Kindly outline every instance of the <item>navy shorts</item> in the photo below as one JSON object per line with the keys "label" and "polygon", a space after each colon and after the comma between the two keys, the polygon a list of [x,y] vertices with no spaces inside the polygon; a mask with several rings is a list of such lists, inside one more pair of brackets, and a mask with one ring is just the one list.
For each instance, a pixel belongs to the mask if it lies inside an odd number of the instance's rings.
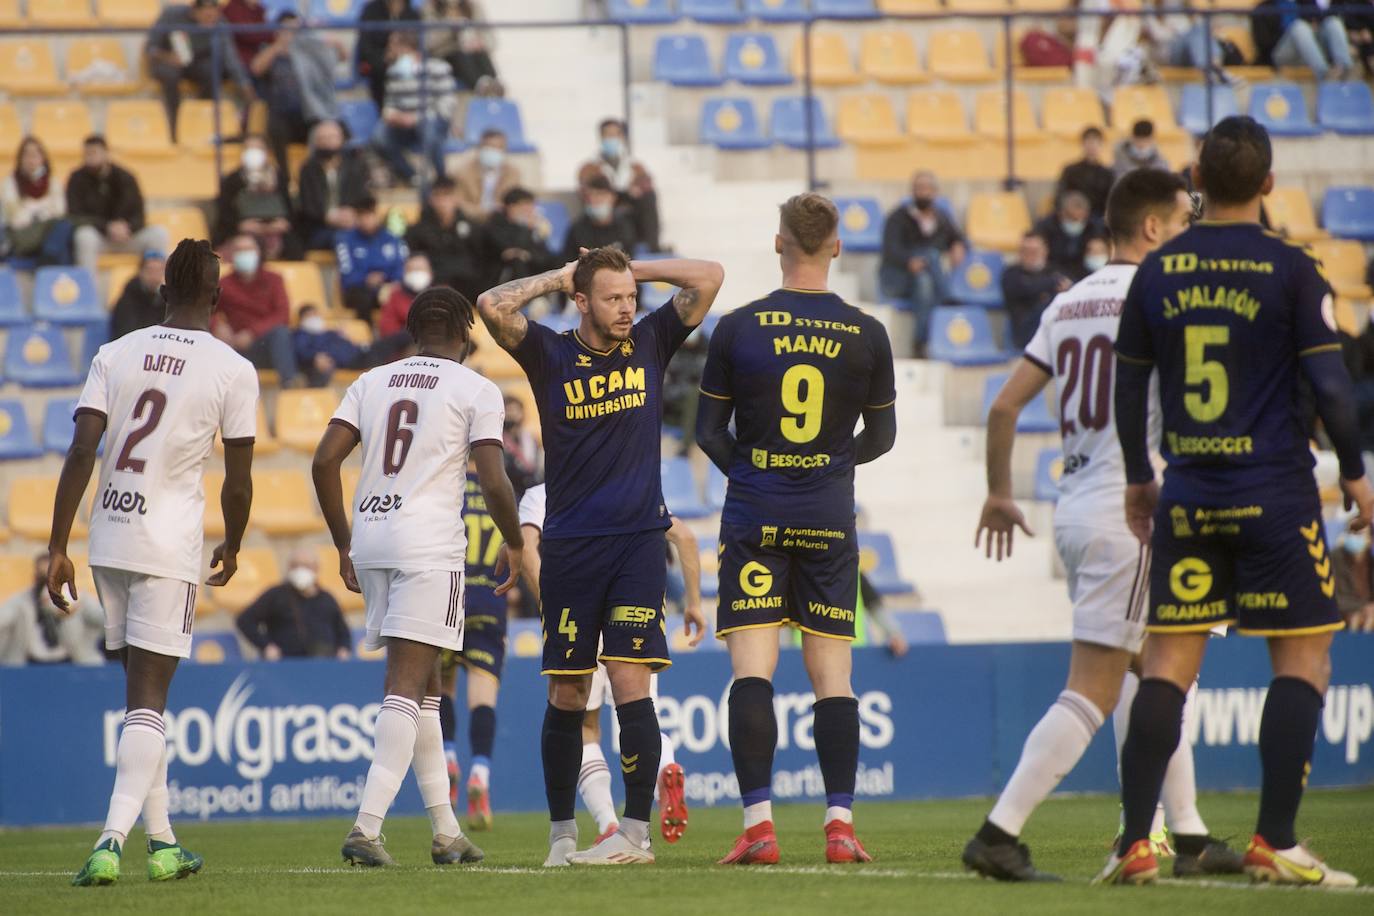
{"label": "navy shorts", "polygon": [[540,577],[541,615],[544,635],[543,674],[592,674],[599,660],[641,663],[657,671],[670,665],[663,605],[666,586],[666,538],[663,529],[587,538],[545,539],[541,546],[542,564]]}
{"label": "navy shorts", "polygon": [[505,596],[496,596],[491,587],[469,584],[465,594],[465,630],[463,647],[456,660],[469,669],[483,672],[500,681],[506,648],[507,604]]}
{"label": "navy shorts", "polygon": [[747,526],[722,524],[720,539],[719,588],[716,637],[744,629],[790,625],[815,635],[851,640],[855,639],[859,570],[859,553],[855,528],[808,528],[777,526]]}
{"label": "navy shorts", "polygon": [[1335,578],[1316,496],[1306,499],[1248,505],[1210,506],[1161,501],[1155,518],[1150,588],[1149,632],[1203,632],[1219,624],[1234,624],[1241,634],[1260,636],[1291,636],[1338,630],[1344,626],[1335,601]]}

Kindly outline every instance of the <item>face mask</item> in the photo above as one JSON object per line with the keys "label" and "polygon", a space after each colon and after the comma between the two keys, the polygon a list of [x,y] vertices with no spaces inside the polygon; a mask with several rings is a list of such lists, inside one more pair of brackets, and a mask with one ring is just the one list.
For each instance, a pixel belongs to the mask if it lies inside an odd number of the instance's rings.
{"label": "face mask", "polygon": [[410,55],[406,55],[401,57],[397,58],[392,67],[393,72],[400,78],[407,79],[415,77],[418,72],[418,64],[414,57]]}
{"label": "face mask", "polygon": [[251,171],[257,171],[263,169],[267,163],[267,154],[265,150],[255,147],[249,147],[243,150],[241,157],[241,163],[244,169]]}
{"label": "face mask", "polygon": [[521,426],[521,422],[520,419],[511,418],[509,416],[504,419],[503,425],[506,430],[514,430]]}
{"label": "face mask", "polygon": [[1155,153],[1156,149],[1155,145],[1152,144],[1144,147],[1131,146],[1131,152],[1134,159],[1143,161],[1152,157]]}
{"label": "face mask", "polygon": [[918,210],[926,211],[931,209],[934,205],[934,198],[926,197],[917,197],[913,199],[913,203]]}
{"label": "face mask", "polygon": [[1104,268],[1107,264],[1109,259],[1107,255],[1103,254],[1097,254],[1093,255],[1086,255],[1084,259],[1084,265],[1087,270],[1091,272],[1095,272]]}
{"label": "face mask", "polygon": [[495,169],[500,167],[504,160],[504,151],[498,148],[489,147],[481,147],[478,152],[478,160],[480,165],[486,169]]}
{"label": "face mask", "polygon": [[1357,533],[1348,532],[1343,536],[1342,545],[1345,550],[1352,554],[1358,554],[1364,551],[1368,548],[1368,540],[1363,536]]}
{"label": "face mask", "polygon": [[586,208],[586,213],[593,221],[603,223],[609,221],[613,212],[613,205],[609,203],[601,203],[597,204],[588,204]]}
{"label": "face mask", "polygon": [[421,270],[412,270],[405,273],[403,277],[403,281],[407,289],[414,293],[418,293],[428,288],[432,281],[432,276],[430,272]]}
{"label": "face mask", "polygon": [[47,173],[47,167],[41,164],[33,169],[28,170],[27,174],[30,179],[36,181],[42,179]]}
{"label": "face mask", "polygon": [[300,320],[300,329],[308,333],[315,334],[324,333],[327,329],[327,325],[325,319],[319,315],[310,315]]}
{"label": "face mask", "polygon": [[254,250],[244,250],[233,253],[232,262],[235,271],[240,274],[251,275],[257,271],[260,261],[260,253]]}
{"label": "face mask", "polygon": [[316,148],[315,153],[321,159],[331,159],[338,156],[341,152],[341,148],[337,147],[330,147],[326,146]]}
{"label": "face mask", "polygon": [[1085,230],[1087,222],[1080,220],[1074,221],[1061,221],[1061,226],[1065,233],[1071,237],[1079,237]]}
{"label": "face mask", "polygon": [[316,573],[308,567],[293,567],[288,571],[287,578],[288,583],[298,591],[305,592],[313,589],[317,580]]}
{"label": "face mask", "polygon": [[603,156],[608,159],[617,160],[622,157],[625,151],[624,141],[618,137],[608,137],[601,140],[601,148]]}

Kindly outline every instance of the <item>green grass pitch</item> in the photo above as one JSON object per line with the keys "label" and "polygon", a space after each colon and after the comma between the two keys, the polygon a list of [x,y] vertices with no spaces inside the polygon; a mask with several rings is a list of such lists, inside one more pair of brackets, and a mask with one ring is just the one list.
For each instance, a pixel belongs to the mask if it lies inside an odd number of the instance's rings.
{"label": "green grass pitch", "polygon": [[[337,854],[348,824],[345,820],[178,825],[180,839],[207,858],[204,873],[183,881],[152,884],[145,877],[142,831],[134,831],[120,884],[107,888],[68,887],[95,836],[92,829],[49,829],[0,832],[0,913],[274,913],[346,912],[364,914],[439,912],[548,914],[664,913],[765,914],[995,913],[999,914],[1132,913],[1299,914],[1374,913],[1374,886],[1349,891],[1251,887],[1244,878],[1172,881],[1145,888],[1096,888],[1087,883],[1103,863],[1117,814],[1116,800],[1101,796],[1052,799],[1037,812],[1025,833],[1038,865],[1066,878],[1062,885],[1007,885],[968,877],[959,863],[960,850],[987,810],[987,800],[862,804],[856,810],[859,834],[878,861],[862,867],[825,866],[818,805],[779,806],[776,810],[783,864],[765,870],[715,867],[739,830],[734,808],[693,811],[687,836],[676,846],[656,842],[657,867],[542,870],[547,828],[540,815],[498,815],[495,832],[474,835],[488,855],[483,866],[439,869],[428,864],[428,822],[419,818],[394,819],[387,824],[388,848],[402,865],[393,870],[348,869]],[[1309,792],[1298,826],[1320,855],[1374,885],[1374,789]],[[1253,824],[1256,802],[1253,794],[1204,795],[1200,806],[1213,832],[1243,845]],[[583,841],[593,830],[583,817]]]}

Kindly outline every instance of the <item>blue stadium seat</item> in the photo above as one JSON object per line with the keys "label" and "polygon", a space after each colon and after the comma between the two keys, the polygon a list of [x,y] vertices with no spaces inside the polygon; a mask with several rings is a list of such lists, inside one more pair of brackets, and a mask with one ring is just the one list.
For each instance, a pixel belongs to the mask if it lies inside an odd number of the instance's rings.
{"label": "blue stadium seat", "polygon": [[1213,110],[1210,123],[1207,116],[1207,85],[1189,82],[1183,86],[1179,112],[1179,124],[1183,129],[1196,136],[1202,136],[1221,119],[1240,113],[1234,87],[1223,85],[1212,85],[1211,89]]}
{"label": "blue stadium seat", "polygon": [[64,387],[78,384],[83,376],[72,368],[70,353],[61,329],[45,322],[37,322],[28,325],[12,327],[9,331],[5,347],[4,377],[6,381],[17,383],[26,387]]}
{"label": "blue stadium seat", "polygon": [[794,149],[804,150],[814,144],[815,149],[832,149],[842,145],[840,140],[834,133],[819,99],[815,97],[811,98],[812,120],[812,135],[808,137],[808,127],[802,98],[789,96],[775,99],[772,104],[770,119],[770,134],[773,141]]}
{"label": "blue stadium seat", "polygon": [[345,127],[348,137],[347,143],[351,147],[365,146],[369,141],[379,119],[379,113],[374,103],[369,99],[339,101],[338,106],[339,119]]}
{"label": "blue stadium seat", "polygon": [[860,19],[875,18],[880,15],[875,6],[873,0],[812,0],[812,9],[813,15],[852,19]]}
{"label": "blue stadium seat", "polygon": [[316,24],[332,26],[353,24],[359,19],[366,0],[309,0],[307,18]]}
{"label": "blue stadium seat", "polygon": [[7,399],[0,402],[0,461],[37,458],[42,455],[42,449],[34,439],[23,404],[19,400]]}
{"label": "blue stadium seat", "polygon": [[1374,241],[1374,188],[1348,186],[1328,188],[1324,198],[1321,211],[1322,225],[1327,231],[1336,236],[1364,241]]}
{"label": "blue stadium seat", "polygon": [[1034,481],[1034,499],[1041,501],[1055,502],[1059,498],[1058,481],[1063,469],[1063,454],[1060,448],[1048,447],[1041,450],[1038,456]]}
{"label": "blue stadium seat", "polygon": [[932,311],[927,358],[962,366],[992,365],[1006,362],[1009,356],[996,342],[988,315],[982,307],[941,306]]}
{"label": "blue stadium seat", "polygon": [[80,324],[105,318],[107,313],[98,291],[95,279],[88,270],[78,267],[42,267],[35,273],[33,298],[35,318],[60,324]]}
{"label": "blue stadium seat", "polygon": [[267,22],[275,22],[280,13],[287,11],[300,14],[300,5],[297,0],[263,0],[263,4],[265,16]]}
{"label": "blue stadium seat", "polygon": [[708,99],[703,106],[700,119],[700,140],[723,150],[755,150],[768,148],[772,142],[763,136],[753,104],[749,99],[738,97]]}
{"label": "blue stadium seat", "polygon": [[723,60],[724,75],[726,79],[749,85],[790,85],[794,78],[784,64],[772,35],[764,32],[737,32],[728,37]]}
{"label": "blue stadium seat", "polygon": [[78,366],[83,376],[88,373],[91,364],[101,346],[109,342],[111,338],[111,325],[108,316],[103,316],[99,319],[85,324],[82,330],[82,337],[81,356]]}
{"label": "blue stadium seat", "polygon": [[941,614],[937,611],[899,609],[890,612],[890,617],[898,627],[909,645],[944,645],[949,643]]}
{"label": "blue stadium seat", "polygon": [[718,512],[724,506],[728,487],[728,481],[726,475],[713,463],[708,463],[706,504]]}
{"label": "blue stadium seat", "polygon": [[905,594],[914,591],[913,584],[902,578],[897,562],[895,549],[890,535],[884,532],[861,531],[857,534],[860,551],[860,568],[874,589],[880,594]]}
{"label": "blue stadium seat", "polygon": [[[1020,433],[1046,433],[1059,431],[1059,424],[1050,412],[1046,398],[1042,396],[1033,399],[1022,411],[1018,419],[1016,430]],[[994,373],[985,380],[983,414],[984,422],[997,395],[1009,377],[1009,373]]]}
{"label": "blue stadium seat", "polygon": [[482,133],[489,128],[499,130],[505,134],[509,151],[515,153],[532,153],[537,148],[526,139],[519,107],[515,102],[503,99],[485,98],[474,98],[469,102],[462,136],[469,145],[477,145]]}
{"label": "blue stadium seat", "polygon": [[1001,282],[1004,265],[1003,255],[999,252],[970,250],[965,259],[951,276],[949,292],[954,301],[961,304],[997,308],[1003,305]]}
{"label": "blue stadium seat", "polygon": [[679,11],[682,16],[702,23],[721,24],[743,24],[747,19],[741,11],[738,0],[680,0]]}
{"label": "blue stadium seat", "polygon": [[0,328],[28,322],[30,318],[24,306],[16,273],[8,266],[0,265]]}
{"label": "blue stadium seat", "polygon": [[701,518],[712,514],[711,510],[701,499],[689,459],[683,456],[679,456],[661,461],[661,470],[663,494],[665,503],[672,514],[685,519]]}
{"label": "blue stadium seat", "polygon": [[41,444],[44,451],[57,454],[65,454],[71,443],[75,427],[74,411],[79,399],[73,398],[54,398],[45,405],[42,425]]}
{"label": "blue stadium seat", "polygon": [[578,327],[580,320],[577,310],[571,310],[545,316],[538,321],[558,333],[564,333]]}
{"label": "blue stadium seat", "polygon": [[551,199],[536,202],[536,208],[540,218],[548,223],[548,233],[547,244],[550,250],[556,253],[562,252],[566,235],[571,222],[568,207],[563,201]]}
{"label": "blue stadium seat", "polygon": [[608,0],[607,7],[609,19],[621,22],[640,24],[668,24],[676,22],[679,17],[673,9],[671,0]]}
{"label": "blue stadium seat", "polygon": [[1254,85],[1251,90],[1248,114],[1274,135],[1298,137],[1319,135],[1322,130],[1312,123],[1303,91],[1296,83],[1280,81]]}
{"label": "blue stadium seat", "polygon": [[811,17],[805,0],[745,0],[745,11],[751,18],[768,22],[798,22],[807,20]]}
{"label": "blue stadium seat", "polygon": [[699,35],[661,35],[655,43],[653,70],[655,80],[685,87],[707,87],[718,86],[723,82],[712,63],[704,38]]}
{"label": "blue stadium seat", "polygon": [[719,541],[715,534],[697,535],[699,554],[701,561],[701,595],[706,598],[717,598],[719,591],[718,567],[719,549]]}
{"label": "blue stadium seat", "polygon": [[1374,94],[1365,82],[1350,81],[1346,82],[1324,82],[1318,87],[1317,118],[1321,128],[1341,134],[1365,135],[1374,134]]}
{"label": "blue stadium seat", "polygon": [[883,217],[878,201],[871,197],[836,197],[834,201],[840,217],[838,230],[843,249],[858,253],[869,253],[881,250],[883,225]]}

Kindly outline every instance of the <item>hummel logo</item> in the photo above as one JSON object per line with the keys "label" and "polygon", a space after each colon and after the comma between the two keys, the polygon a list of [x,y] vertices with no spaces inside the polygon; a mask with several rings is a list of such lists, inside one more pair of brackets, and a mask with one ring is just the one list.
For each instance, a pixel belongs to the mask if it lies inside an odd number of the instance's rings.
{"label": "hummel logo", "polygon": [[623,773],[628,774],[634,773],[637,769],[637,765],[640,755],[638,754],[628,757],[622,754],[620,758]]}

